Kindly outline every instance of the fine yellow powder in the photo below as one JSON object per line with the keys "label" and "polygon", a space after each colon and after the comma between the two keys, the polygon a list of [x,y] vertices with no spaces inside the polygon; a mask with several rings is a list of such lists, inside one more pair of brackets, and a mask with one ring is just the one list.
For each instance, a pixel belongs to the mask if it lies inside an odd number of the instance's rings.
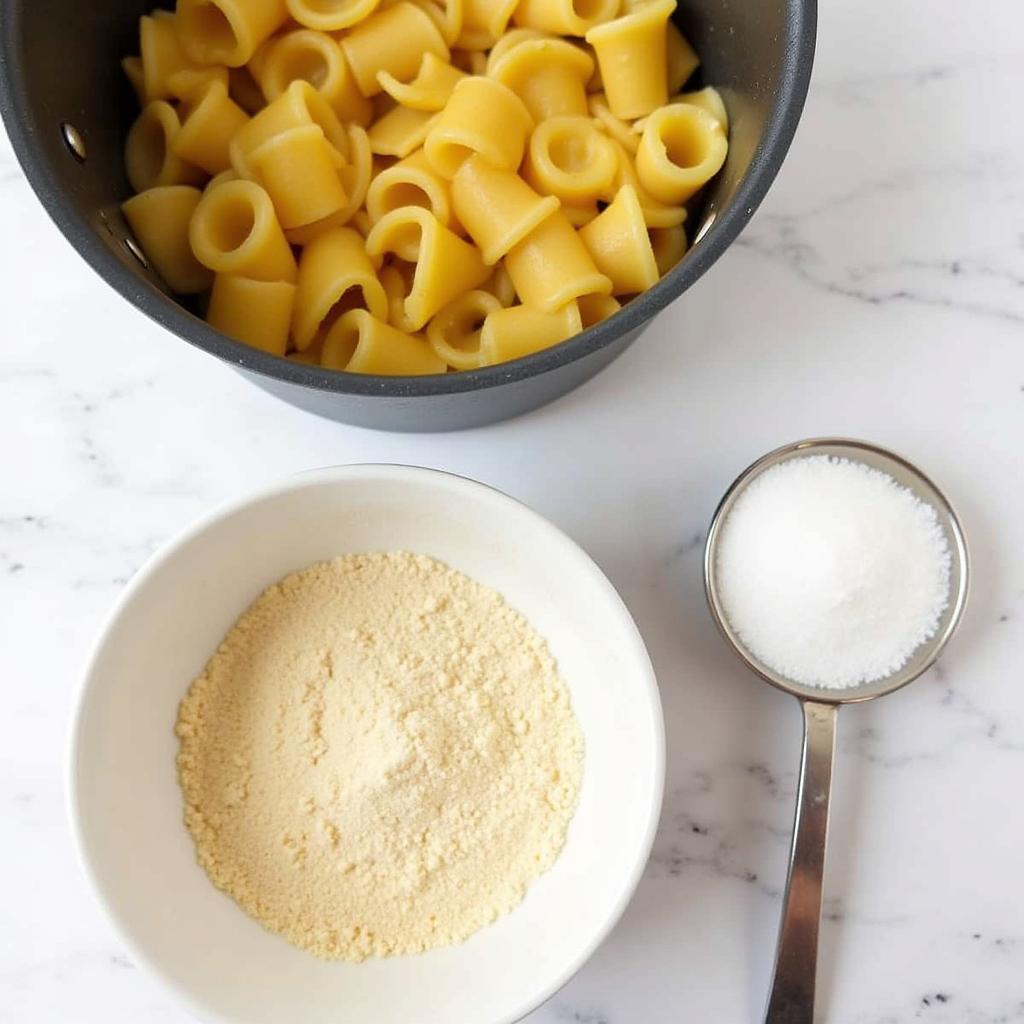
{"label": "fine yellow powder", "polygon": [[180,741],[178,773],[185,800],[185,821],[210,879],[265,927],[320,957],[358,961],[367,957],[413,953],[459,942],[519,904],[531,882],[556,861],[577,803],[584,744],[566,690],[544,641],[498,594],[430,557],[398,552],[346,556],[296,572],[264,592],[235,624],[181,703],[176,731]]}

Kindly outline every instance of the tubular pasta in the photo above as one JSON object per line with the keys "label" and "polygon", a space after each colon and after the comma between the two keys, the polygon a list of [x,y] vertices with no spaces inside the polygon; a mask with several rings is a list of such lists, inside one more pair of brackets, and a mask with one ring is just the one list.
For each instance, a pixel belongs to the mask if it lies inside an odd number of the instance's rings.
{"label": "tubular pasta", "polygon": [[327,32],[349,28],[371,15],[379,5],[379,0],[286,0],[288,11],[295,20],[306,27]]}
{"label": "tubular pasta", "polygon": [[452,178],[464,160],[477,152],[496,167],[516,171],[522,159],[528,135],[533,127],[532,119],[519,97],[510,89],[491,78],[472,76],[457,83],[447,104],[430,128],[424,144],[425,153],[432,167],[445,178]]}
{"label": "tubular pasta", "polygon": [[547,118],[564,115],[586,115],[588,111],[585,86],[593,73],[594,63],[591,57],[580,48],[560,39],[540,38],[524,40],[507,50],[490,68],[489,75],[508,87],[520,97],[533,119],[538,123]]}
{"label": "tubular pasta", "polygon": [[322,325],[333,311],[346,308],[346,302],[367,308],[376,317],[386,320],[388,311],[387,297],[368,255],[364,239],[352,228],[343,227],[320,234],[304,248],[299,265],[295,308],[292,325],[292,335],[295,346],[301,351],[313,343]]}
{"label": "tubular pasta", "polygon": [[594,48],[601,71],[603,85],[612,113],[624,120],[642,117],[666,103],[668,94],[666,26],[677,0],[650,0],[621,17],[591,29],[586,33],[586,40]]}
{"label": "tubular pasta", "polygon": [[670,227],[649,229],[649,235],[659,273],[662,277],[681,260],[687,249],[688,245],[685,228],[681,224]]}
{"label": "tubular pasta", "polygon": [[415,338],[375,318],[365,310],[356,309],[343,314],[330,329],[324,341],[321,365],[329,369],[358,373],[386,375],[420,375],[444,373],[447,367],[444,362],[422,338]]}
{"label": "tubular pasta", "polygon": [[402,83],[387,71],[378,72],[377,78],[383,90],[402,106],[424,111],[439,111],[445,106],[456,84],[465,74],[456,67],[443,61],[435,53],[427,52],[423,56],[417,75],[410,83]]}
{"label": "tubular pasta", "polygon": [[173,94],[168,82],[171,76],[183,70],[194,70],[196,65],[185,53],[177,34],[174,17],[169,12],[155,11],[152,15],[140,17],[139,24],[140,54],[143,76],[143,90],[147,101],[170,98]]}
{"label": "tubular pasta", "polygon": [[231,166],[229,147],[231,139],[249,120],[248,114],[229,98],[226,86],[222,81],[211,80],[205,88],[182,102],[179,108],[181,127],[173,141],[174,152],[183,159],[201,168],[211,175],[215,175]]}
{"label": "tubular pasta", "polygon": [[615,298],[609,295],[592,294],[579,297],[577,301],[583,329],[589,328],[611,316],[621,308],[620,302]]}
{"label": "tubular pasta", "polygon": [[647,193],[640,183],[633,159],[621,145],[611,139],[619,158],[617,171],[608,192],[603,198],[607,201],[612,201],[621,187],[626,184],[632,185],[636,190],[648,227],[668,227],[682,223],[687,215],[684,207],[677,205],[667,205],[660,202]]}
{"label": "tubular pasta", "polygon": [[297,272],[294,257],[276,217],[271,199],[264,189],[248,180],[227,181],[204,193],[193,214],[190,226],[190,242],[197,259],[212,270],[267,281],[283,280],[293,282]]}
{"label": "tubular pasta", "polygon": [[664,203],[683,203],[721,169],[727,154],[727,141],[720,123],[704,109],[688,104],[674,104],[657,110],[646,121],[636,158],[636,170],[642,187],[656,199]]}
{"label": "tubular pasta", "polygon": [[698,68],[701,59],[674,23],[670,20],[666,27],[666,58],[667,90],[670,95],[678,92]]}
{"label": "tubular pasta", "polygon": [[378,221],[386,214],[402,206],[421,206],[427,209],[446,227],[453,227],[453,209],[449,183],[434,172],[421,149],[380,173],[372,181],[366,195],[366,209],[371,223]]}
{"label": "tubular pasta", "polygon": [[372,97],[382,90],[377,78],[378,72],[386,71],[399,81],[408,81],[415,76],[425,52],[431,52],[447,61],[449,57],[449,50],[439,29],[427,13],[407,0],[401,0],[392,6],[377,11],[339,40],[363,96]]}
{"label": "tubular pasta", "polygon": [[200,293],[211,286],[213,274],[200,264],[192,252],[189,241],[189,223],[201,197],[200,191],[194,187],[182,185],[158,186],[144,191],[124,202],[121,208],[130,229],[156,271],[172,291],[181,294]]}
{"label": "tubular pasta", "polygon": [[422,146],[437,115],[429,111],[402,106],[396,106],[377,120],[371,127],[368,134],[372,153],[402,158],[407,156]]}
{"label": "tubular pasta", "polygon": [[352,121],[362,125],[368,124],[372,116],[372,105],[359,91],[351,71],[337,41],[324,33],[308,29],[299,29],[271,41],[257,74],[258,81],[268,101],[274,101],[294,80],[307,80],[324,98],[341,121]]}
{"label": "tubular pasta", "polygon": [[456,216],[480,250],[485,264],[493,265],[559,207],[559,200],[553,196],[542,197],[515,173],[495,167],[479,156],[472,156],[464,162],[452,181],[452,194]]}
{"label": "tubular pasta", "polygon": [[481,44],[468,47],[477,50],[490,48],[496,40],[501,38],[517,5],[518,0],[463,0],[463,29],[459,40],[468,40],[472,43]]}
{"label": "tubular pasta", "polygon": [[632,126],[614,115],[607,103],[607,98],[603,92],[598,92],[588,96],[588,106],[590,114],[599,124],[602,129],[634,156],[639,145],[639,121]]}
{"label": "tubular pasta", "polygon": [[283,281],[260,281],[222,273],[215,277],[206,318],[212,327],[237,340],[274,355],[284,356],[287,350],[290,323],[296,291],[296,285]]}
{"label": "tubular pasta", "polygon": [[515,10],[514,19],[517,25],[539,29],[554,33],[576,36],[583,36],[595,26],[609,21],[615,17],[620,5],[620,0],[521,0]]}
{"label": "tubular pasta", "polygon": [[342,158],[327,142],[321,128],[316,125],[302,125],[277,134],[255,149],[248,158],[260,182],[271,197],[281,226],[286,229],[310,224],[319,221],[343,208],[348,200],[338,173]]}
{"label": "tubular pasta", "polygon": [[567,204],[582,205],[596,200],[606,193],[617,171],[618,158],[611,141],[594,126],[590,119],[583,117],[555,117],[542,122],[535,130],[530,138],[525,177],[541,193],[556,196]]}
{"label": "tubular pasta", "polygon": [[456,298],[433,317],[427,329],[427,340],[434,351],[447,365],[459,370],[475,369],[481,365],[480,339],[482,325],[487,315],[503,307],[501,302],[491,292],[480,290],[471,290]]}
{"label": "tubular pasta", "polygon": [[378,276],[388,298],[388,322],[400,330],[409,333],[414,331],[411,321],[405,311],[405,299],[411,289],[416,265],[397,258],[379,269]]}
{"label": "tubular pasta", "polygon": [[489,277],[490,272],[477,249],[460,238],[443,225],[428,211],[418,207],[403,207],[387,214],[375,224],[366,240],[366,250],[371,257],[382,257],[389,251],[416,264],[410,291],[404,301],[404,310],[413,329],[420,330],[436,312],[462,292],[475,288]]}
{"label": "tubular pasta", "polygon": [[239,67],[248,61],[261,43],[285,23],[287,14],[284,0],[177,0],[175,17],[177,30],[183,49],[192,61],[199,64],[223,64],[229,67]]}
{"label": "tubular pasta", "polygon": [[511,249],[505,258],[505,265],[517,292],[524,304],[551,312],[570,302],[580,295],[592,293],[606,294],[611,291],[611,281],[599,272],[585,246],[563,212],[559,210],[547,218],[522,241]]}
{"label": "tubular pasta", "polygon": [[205,91],[211,81],[220,81],[227,89],[229,82],[229,76],[228,69],[222,66],[203,68],[183,68],[173,72],[167,76],[166,87],[173,98],[179,100],[190,100],[197,94]]}
{"label": "tubular pasta", "polygon": [[146,93],[145,80],[141,58],[137,56],[130,56],[122,59],[121,66],[134,92],[140,107],[144,107],[148,101]]}
{"label": "tubular pasta", "polygon": [[648,231],[635,189],[629,185],[624,185],[610,205],[587,225],[580,229],[579,235],[599,270],[611,280],[613,293],[617,295],[639,293],[656,283],[660,276]]}
{"label": "tubular pasta", "polygon": [[181,129],[176,111],[166,101],[158,100],[147,105],[129,130],[125,147],[125,167],[129,183],[137,193],[157,186],[201,183],[205,177],[203,171],[180,158],[174,151],[174,142]]}
{"label": "tubular pasta", "polygon": [[499,263],[491,276],[481,287],[495,296],[503,307],[508,307],[515,303],[517,296],[514,285],[503,263]]}
{"label": "tubular pasta", "polygon": [[547,348],[571,337],[582,330],[581,316],[576,301],[571,301],[561,308],[548,312],[526,305],[519,305],[494,311],[487,316],[482,329],[480,346],[483,365],[491,365],[522,357]]}

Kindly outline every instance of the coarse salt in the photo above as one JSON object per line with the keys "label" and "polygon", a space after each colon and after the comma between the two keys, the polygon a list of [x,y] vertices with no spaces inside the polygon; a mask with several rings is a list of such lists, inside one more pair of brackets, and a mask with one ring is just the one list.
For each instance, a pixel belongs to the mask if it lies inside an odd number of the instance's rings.
{"label": "coarse salt", "polygon": [[736,501],[723,524],[715,566],[720,599],[727,620],[746,648],[766,666],[792,682],[816,687],[847,688],[885,678],[904,666],[918,647],[935,635],[949,600],[951,554],[935,509],[886,473],[856,461],[821,455],[791,459],[777,464],[753,480]]}

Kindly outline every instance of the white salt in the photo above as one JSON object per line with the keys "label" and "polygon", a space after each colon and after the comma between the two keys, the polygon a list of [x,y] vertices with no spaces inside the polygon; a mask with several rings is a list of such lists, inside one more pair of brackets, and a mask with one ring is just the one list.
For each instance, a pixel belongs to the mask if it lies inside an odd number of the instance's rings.
{"label": "white salt", "polygon": [[727,620],[748,650],[761,662],[788,680],[815,687],[845,688],[885,678],[904,666],[917,648],[935,634],[949,599],[951,555],[935,509],[888,475],[863,463],[821,455],[785,460],[756,477],[741,494],[722,525],[716,567],[720,598]]}

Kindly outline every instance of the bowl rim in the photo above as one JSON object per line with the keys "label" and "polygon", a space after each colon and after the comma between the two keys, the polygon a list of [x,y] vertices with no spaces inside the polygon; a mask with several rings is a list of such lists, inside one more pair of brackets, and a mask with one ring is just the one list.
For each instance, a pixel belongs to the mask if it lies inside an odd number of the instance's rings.
{"label": "bowl rim", "polygon": [[29,109],[22,85],[24,61],[20,45],[20,4],[0,24],[0,111],[21,167],[50,217],[83,258],[113,288],[144,314],[183,340],[250,374],[314,391],[348,395],[417,398],[481,391],[535,377],[585,358],[638,329],[699,279],[738,236],[762,201],[789,149],[806,99],[814,57],[818,0],[781,0],[785,5],[785,31],[781,77],[763,132],[748,169],[736,193],[681,261],[661,280],[608,319],[555,346],[510,362],[475,370],[420,376],[383,376],[332,371],[272,355],[221,335],[155,285],[128,268],[75,210],[52,175],[27,113]]}
{"label": "bowl rim", "polygon": [[335,482],[372,478],[449,486],[465,492],[488,495],[516,508],[571,552],[580,565],[605,592],[630,635],[631,658],[636,664],[652,719],[653,735],[650,806],[635,862],[623,879],[607,915],[578,953],[559,972],[553,982],[519,1002],[511,1014],[488,1024],[516,1024],[552,997],[577,974],[606,939],[629,906],[650,859],[663,807],[666,759],[664,715],[657,680],[643,636],[619,592],[600,567],[572,537],[522,501],[493,486],[462,475],[425,467],[391,463],[359,463],[307,469],[272,481],[215,506],[174,535],[145,560],[124,587],[101,623],[87,656],[74,693],[68,726],[65,763],[66,807],[75,853],[94,896],[118,941],[141,966],[198,1019],[219,1024],[239,1024],[238,1019],[217,1014],[171,976],[135,942],[126,919],[109,902],[89,854],[79,794],[78,764],[81,758],[82,727],[99,662],[119,619],[154,573],[174,559],[183,547],[213,526],[251,506],[284,494]]}

